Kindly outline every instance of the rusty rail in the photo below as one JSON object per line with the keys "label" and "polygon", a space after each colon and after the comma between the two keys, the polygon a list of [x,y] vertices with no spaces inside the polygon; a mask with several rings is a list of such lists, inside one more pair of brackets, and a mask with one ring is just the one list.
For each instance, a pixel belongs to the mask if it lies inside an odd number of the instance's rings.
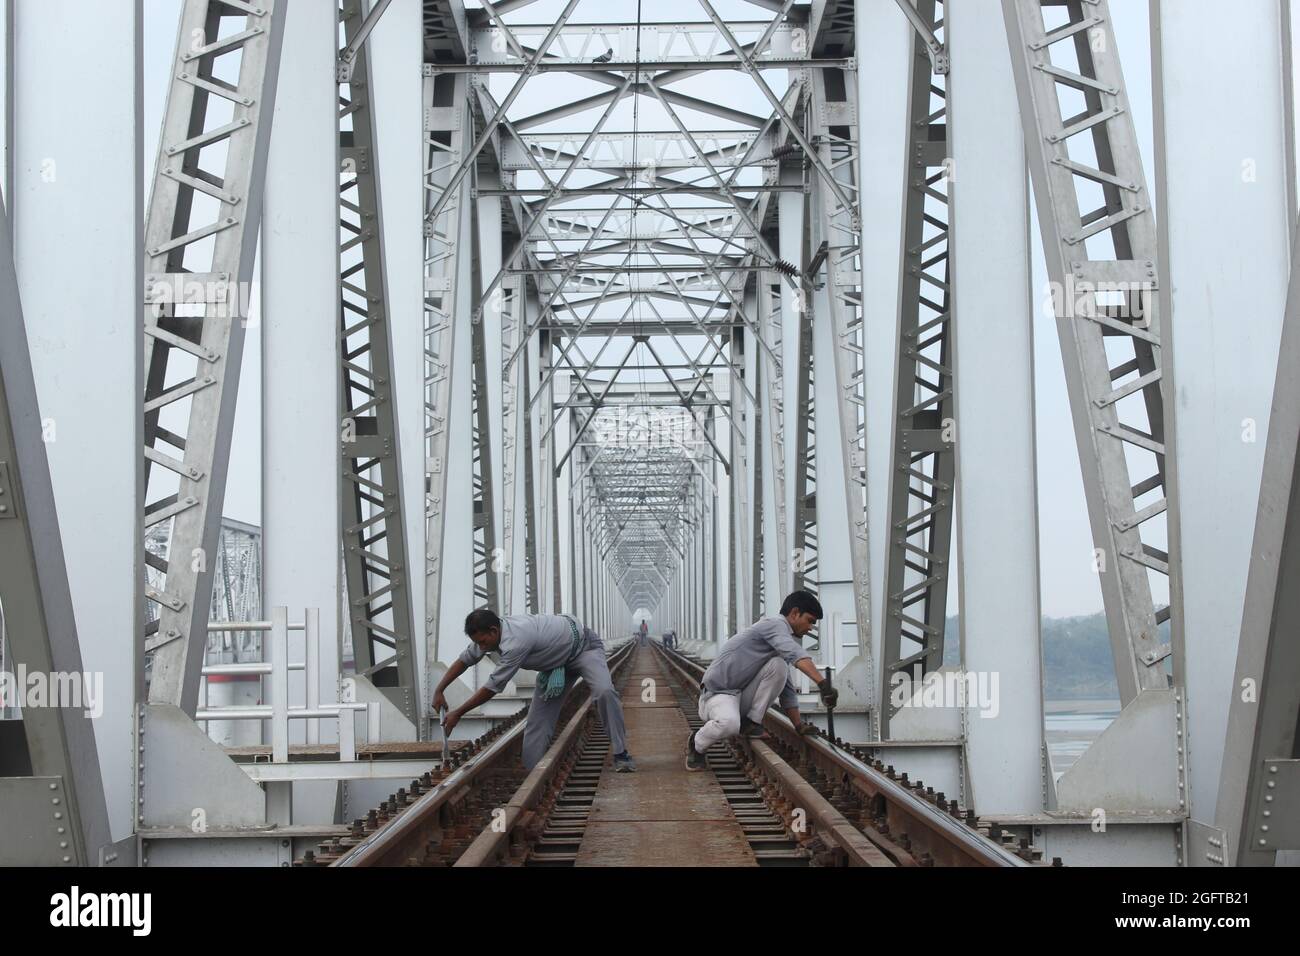
{"label": "rusty rail", "polygon": [[[741,746],[746,747],[748,755],[766,778],[772,781],[781,791],[786,816],[797,808],[804,812],[811,833],[842,854],[842,862],[850,866],[885,867],[896,865],[870,841],[834,806],[779,755],[761,741],[744,741]],[[686,657],[656,645],[654,649],[692,691],[697,693],[703,669]]]}
{"label": "rusty rail", "polygon": [[533,821],[534,812],[552,787],[552,782],[566,770],[571,761],[573,747],[585,725],[592,717],[592,700],[584,701],[548,750],[503,809],[503,815],[483,830],[456,862],[456,866],[472,867],[498,865],[513,850],[519,849],[521,831],[526,832]]}
{"label": "rusty rail", "polygon": [[[763,724],[774,737],[774,746],[748,741],[743,743],[760,763],[785,757],[785,765],[824,799],[829,791],[829,803],[852,828],[896,865],[1014,867],[1032,865],[1032,851],[1022,846],[1020,855],[996,841],[996,829],[983,833],[973,812],[962,812],[956,801],[945,801],[944,795],[908,782],[906,774],[898,775],[879,760],[871,761],[860,748],[852,749],[824,737],[801,734],[783,714],[770,711]],[[655,646],[674,668],[697,685],[704,673],[704,666],[679,652]]]}
{"label": "rusty rail", "polygon": [[[765,719],[770,741],[737,739],[729,751],[789,832],[797,834],[799,852],[815,864],[862,866],[1025,866],[1036,861],[1033,851],[1023,845],[1018,853],[998,842],[998,828],[982,828],[972,813],[882,764],[864,751],[824,737],[801,734],[785,716],[772,711]],[[578,697],[546,756],[527,774],[517,766],[524,725],[522,711],[469,746],[451,772],[439,781],[426,776],[370,814],[369,820],[323,855],[335,866],[438,865],[475,866],[516,865],[526,862],[556,803],[596,725],[592,703],[586,695]],[[654,651],[685,691],[682,701],[697,693],[704,666],[683,654],[654,645]],[[628,643],[610,655],[610,671],[617,676],[633,657]]]}
{"label": "rusty rail", "polygon": [[[449,828],[447,811],[487,783],[489,777],[499,774],[518,753],[526,724],[522,710],[472,744],[464,763],[455,767],[447,776],[435,782],[426,774],[424,788],[417,780],[412,786],[421,791],[413,801],[398,799],[395,806],[384,806],[370,814],[371,827],[358,832],[355,825],[353,839],[343,841],[340,854],[328,865],[341,867],[398,866],[420,861],[428,844],[444,840]],[[630,660],[631,643],[618,647],[609,657],[611,672],[616,672]],[[589,713],[590,698],[582,702],[564,732]],[[552,753],[559,753],[558,741],[524,782],[525,786],[549,760]],[[586,688],[581,678],[572,693]]]}

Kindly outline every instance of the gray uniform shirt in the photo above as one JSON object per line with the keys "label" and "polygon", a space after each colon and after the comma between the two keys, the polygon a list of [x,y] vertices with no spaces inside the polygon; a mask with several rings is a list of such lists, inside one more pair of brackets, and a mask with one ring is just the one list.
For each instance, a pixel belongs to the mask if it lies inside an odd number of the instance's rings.
{"label": "gray uniform shirt", "polygon": [[[771,615],[760,620],[729,639],[722,647],[718,655],[705,672],[702,683],[703,689],[712,694],[739,695],[756,677],[765,664],[774,657],[781,657],[790,665],[810,656],[795,637],[787,620],[779,615]],[[784,709],[796,706],[798,701],[796,688],[792,680],[788,677],[779,697],[779,704]]]}
{"label": "gray uniform shirt", "polygon": [[[495,655],[499,655],[498,665],[484,685],[495,694],[501,693],[520,668],[531,670],[548,670],[563,665],[569,660],[573,645],[570,618],[562,615],[516,615],[503,618],[500,643]],[[475,665],[486,653],[477,645],[472,642],[458,658],[467,668]],[[590,640],[587,630],[578,624],[581,646],[585,646]]]}

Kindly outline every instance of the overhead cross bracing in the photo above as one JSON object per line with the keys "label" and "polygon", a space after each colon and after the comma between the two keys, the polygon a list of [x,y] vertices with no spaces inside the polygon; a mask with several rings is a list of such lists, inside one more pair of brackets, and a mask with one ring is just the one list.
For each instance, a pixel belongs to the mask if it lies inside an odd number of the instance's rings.
{"label": "overhead cross bracing", "polygon": [[[11,3],[7,201],[16,274],[7,310],[28,330],[1,351],[10,444],[0,465],[5,670],[75,664],[107,674],[106,714],[94,726],[11,699],[0,714],[20,721],[33,776],[0,779],[3,812],[39,843],[43,777],[75,791],[76,838],[64,857],[199,859],[236,834],[242,859],[287,849],[257,827],[322,827],[385,795],[441,745],[430,692],[465,645],[466,614],[489,605],[504,614],[570,612],[614,643],[642,620],[701,663],[796,587],[814,592],[826,612],[803,646],[840,691],[834,722],[811,685],[794,674],[803,713],[885,765],[1066,862],[1267,863],[1296,844],[1277,808],[1293,806],[1294,655],[1286,655],[1294,336],[1281,335],[1296,217],[1288,17],[1276,4],[1239,5],[1227,31],[1192,4],[1152,1],[1150,20],[1108,0],[179,0],[176,45],[138,40],[167,18],[74,0]],[[1095,694],[1114,681],[1115,713],[1081,756],[1053,741],[1060,631],[1045,619],[1104,608]],[[84,47],[100,51],[104,83],[138,94],[110,98],[74,125],[49,121],[85,96],[61,70]],[[534,692],[528,671],[466,717],[465,738],[486,732]],[[139,239],[97,247],[73,274],[43,252],[84,241],[86,221]],[[175,839],[195,805],[209,810],[211,839]],[[336,798],[325,810],[294,799],[297,784],[320,782]],[[488,679],[485,663],[449,686],[465,698]],[[108,752],[130,735],[138,758],[128,765]],[[1203,70],[1206,40],[1229,70]]]}
{"label": "overhead cross bracing", "polygon": [[670,576],[683,558],[692,538],[701,534],[696,521],[706,499],[717,494],[711,477],[715,460],[709,438],[699,430],[698,422],[692,414],[655,413],[647,408],[620,404],[596,412],[589,430],[595,440],[581,443],[579,494],[591,516],[599,553],[609,562],[616,585],[631,607],[644,607],[654,614],[667,594]]}
{"label": "overhead cross bracing", "polygon": [[[775,3],[681,3],[676,22],[660,22],[638,3],[591,5],[503,3],[463,9],[426,4],[426,453],[436,462],[447,439],[442,411],[451,400],[445,362],[457,334],[471,335],[476,364],[488,344],[483,319],[502,316],[503,453],[516,456],[521,424],[535,405],[545,413],[533,426],[541,457],[572,496],[575,586],[582,609],[607,614],[610,583],[633,611],[679,600],[690,639],[709,638],[722,624],[720,560],[736,563],[754,540],[774,551],[765,595],[776,595],[791,565],[807,587],[816,589],[815,529],[805,520],[796,542],[786,524],[785,464],[768,463],[771,529],[718,503],[719,486],[749,499],[762,446],[785,452],[783,309],[809,311],[824,268],[833,271],[841,374],[850,393],[860,376],[856,163],[851,7]],[[471,301],[457,282],[459,219],[470,197],[500,201],[500,262],[469,264]],[[499,510],[505,528],[533,527],[512,490],[518,465],[508,460]],[[477,537],[476,593],[486,595],[486,553],[515,553],[510,540],[490,541]],[[429,473],[429,541],[439,535],[441,473]],[[683,430],[690,446],[647,449],[634,423],[647,435]],[[429,555],[429,602],[441,594],[439,556]],[[714,523],[729,522],[727,554],[716,554]],[[860,454],[845,473],[856,494],[862,491]],[[862,512],[850,507],[849,523],[865,541]],[[811,375],[803,375],[803,406],[812,407]],[[457,332],[452,315],[467,308],[472,320]],[[475,520],[489,524],[491,507],[479,500]],[[476,380],[475,408],[492,401]],[[800,200],[786,211],[782,244],[782,195]],[[772,443],[754,432],[765,416]],[[477,457],[476,488],[489,486]],[[824,205],[810,216],[806,194]],[[606,428],[613,409],[628,417]],[[811,361],[808,328],[800,338]],[[800,442],[804,462],[815,446]]]}

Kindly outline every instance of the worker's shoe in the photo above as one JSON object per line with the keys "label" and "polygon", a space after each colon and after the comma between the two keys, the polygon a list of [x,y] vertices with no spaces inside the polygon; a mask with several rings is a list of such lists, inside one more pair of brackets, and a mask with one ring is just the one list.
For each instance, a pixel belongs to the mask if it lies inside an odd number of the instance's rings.
{"label": "worker's shoe", "polygon": [[625,751],[620,754],[616,754],[613,758],[613,764],[615,772],[626,773],[635,772],[637,768],[635,763],[630,754]]}
{"label": "worker's shoe", "polygon": [[739,734],[743,737],[762,740],[770,739],[770,735],[766,732],[761,723],[756,722],[747,717],[742,716]]}
{"label": "worker's shoe", "polygon": [[688,736],[687,747],[687,752],[685,766],[688,771],[704,771],[707,767],[707,763],[704,755],[697,751],[695,745],[695,733],[693,732]]}

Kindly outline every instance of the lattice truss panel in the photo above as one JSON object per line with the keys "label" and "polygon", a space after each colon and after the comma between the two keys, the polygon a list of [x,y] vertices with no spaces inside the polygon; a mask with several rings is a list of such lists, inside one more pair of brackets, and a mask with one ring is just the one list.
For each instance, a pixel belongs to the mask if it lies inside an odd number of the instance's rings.
{"label": "lattice truss panel", "polygon": [[[347,69],[340,69],[338,106],[339,210],[339,350],[341,379],[340,440],[340,497],[343,558],[350,632],[357,674],[379,686],[414,720],[415,653],[412,644],[410,576],[407,566],[393,382],[375,132],[368,45],[361,43]],[[363,0],[339,0],[339,46],[346,52],[366,22]]]}
{"label": "lattice truss panel", "polygon": [[1003,4],[1059,334],[1121,698],[1126,704],[1142,689],[1168,686],[1164,660],[1172,651],[1160,632],[1170,617],[1166,522],[1165,429],[1161,360],[1161,318],[1156,310],[1158,280],[1155,219],[1123,80],[1108,3],[1102,0],[1005,0]]}
{"label": "lattice truss panel", "polygon": [[[925,41],[917,36],[911,66],[897,374],[896,418],[890,491],[884,622],[882,638],[882,731],[897,708],[892,702],[891,677],[901,670],[913,678],[942,666],[952,537],[955,466],[953,445],[954,395],[952,340],[953,298],[949,233],[952,184],[948,142],[947,74],[933,73]],[[944,3],[920,0],[916,11],[941,45],[945,40]]]}
{"label": "lattice truss panel", "polygon": [[283,0],[188,0],[183,6],[145,231],[144,378],[145,534],[167,545],[152,550],[141,542],[147,567],[145,651],[151,656],[149,700],[194,710],[204,649],[239,371],[248,304],[284,12]]}
{"label": "lattice truss panel", "polygon": [[[805,178],[810,198],[805,207],[805,277],[813,281],[814,322],[821,322],[824,307],[831,334],[832,369],[819,369],[819,374],[833,374],[838,455],[825,455],[817,462],[818,470],[840,468],[843,480],[855,627],[867,673],[875,672],[871,649],[866,492],[863,289],[862,278],[862,227],[859,184],[860,164],[856,73],[848,70],[811,70],[805,136],[796,128],[790,130],[807,157]],[[879,717],[870,687],[866,701],[874,735],[877,731]]]}
{"label": "lattice truss panel", "polygon": [[[785,435],[782,381],[791,346],[781,341],[781,289],[802,304],[800,404],[812,408],[812,286],[833,266],[836,301],[855,300],[853,325],[860,340],[860,255],[842,250],[844,229],[856,228],[856,103],[837,102],[833,142],[815,139],[808,118],[815,76],[834,73],[834,90],[854,89],[851,4],[700,3],[678,23],[655,22],[653,5],[569,1],[532,20],[529,2],[456,7],[426,3],[426,471],[430,608],[442,589],[439,541],[446,508],[446,453],[451,392],[448,371],[459,309],[478,344],[485,324],[500,322],[504,462],[483,462],[484,440],[474,442],[475,529],[475,599],[483,602],[498,579],[489,556],[516,554],[512,539],[525,534],[524,567],[500,570],[502,581],[523,572],[528,606],[551,571],[532,566],[553,529],[539,524],[537,490],[555,497],[558,482],[534,480],[534,467],[566,472],[578,527],[595,530],[591,553],[577,556],[573,574],[587,581],[609,572],[629,603],[659,604],[680,567],[703,579],[701,537],[711,533],[717,479],[732,472],[731,449],[744,448],[747,415],[763,421],[761,439],[777,456],[761,465],[762,481],[775,482],[777,567],[760,569],[753,586],[784,590],[793,579],[811,585],[817,571],[814,448],[809,431]],[[830,254],[790,264],[777,257],[777,194],[805,190],[818,178],[838,204]],[[501,196],[502,222],[475,221],[474,231],[502,229],[502,266],[497,272],[463,260],[470,189],[479,197]],[[853,434],[861,445],[861,343],[842,394],[859,422]],[[786,516],[785,447],[797,448],[796,517]],[[485,356],[474,345],[474,415],[487,402]],[[500,528],[492,527],[491,468],[500,468]],[[759,548],[761,495],[751,495],[747,523]],[[646,436],[672,433],[681,447],[648,448]],[[804,181],[781,181],[781,166],[804,171]],[[514,459],[521,440],[541,451],[521,456],[523,475]],[[514,490],[521,480],[530,491],[519,515]],[[732,344],[736,330],[746,336],[744,360]],[[542,341],[535,365],[527,356]]]}
{"label": "lattice truss panel", "polygon": [[595,535],[595,550],[601,561],[606,562],[629,605],[655,611],[667,592],[673,570],[685,560],[686,552],[702,530],[698,526],[702,495],[714,493],[709,467],[713,455],[700,427],[690,414],[665,410],[653,415],[639,409],[626,416],[607,409],[597,414],[593,426],[596,440],[582,447],[587,462],[583,479],[584,516]]}

